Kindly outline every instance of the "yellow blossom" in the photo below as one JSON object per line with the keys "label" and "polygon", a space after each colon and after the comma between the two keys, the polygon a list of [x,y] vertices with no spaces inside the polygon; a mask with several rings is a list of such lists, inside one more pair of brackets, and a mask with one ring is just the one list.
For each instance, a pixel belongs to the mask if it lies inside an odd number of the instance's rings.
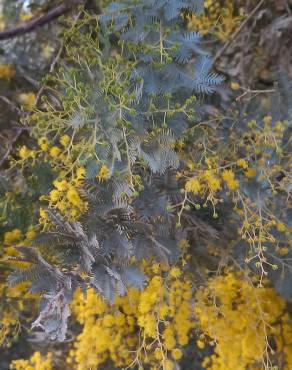
{"label": "yellow blossom", "polygon": [[38,139],[38,144],[43,151],[47,151],[49,147],[49,143],[47,138],[46,137],[42,137]]}
{"label": "yellow blossom", "polygon": [[36,100],[36,96],[35,93],[31,92],[27,92],[29,93],[20,93],[18,96],[18,98],[21,104],[22,104],[29,109],[31,109],[34,105]]}
{"label": "yellow blossom", "polygon": [[257,125],[257,121],[253,119],[254,120],[250,120],[247,124],[247,126],[250,130],[251,129]]}
{"label": "yellow blossom", "polygon": [[201,349],[205,348],[205,344],[204,341],[200,340],[196,340],[198,341],[196,343],[198,348]]}
{"label": "yellow blossom", "polygon": [[180,277],[182,273],[180,269],[177,267],[172,267],[170,271],[170,276],[175,277],[173,278],[177,278]]}
{"label": "yellow blossom", "polygon": [[50,156],[55,157],[56,157],[60,154],[61,150],[59,147],[55,146],[53,146],[50,150]]}
{"label": "yellow blossom", "polygon": [[114,325],[115,321],[114,317],[112,315],[108,314],[109,315],[105,315],[103,318],[103,323],[105,327],[110,327]]}
{"label": "yellow blossom", "polygon": [[42,56],[46,59],[52,58],[51,57],[54,51],[54,47],[50,44],[49,43],[45,44],[42,48]]}
{"label": "yellow blossom", "polygon": [[[256,368],[261,361],[266,349],[266,336],[272,336],[276,332],[275,327],[277,320],[283,317],[283,311],[286,307],[283,299],[279,297],[273,289],[268,287],[260,288],[255,287],[245,279],[242,274],[229,273],[224,276],[220,276],[210,279],[206,288],[199,289],[196,294],[196,304],[194,308],[198,318],[201,330],[212,340],[216,341],[215,350],[216,355],[209,356],[209,361],[204,361],[204,363],[209,363],[208,370],[226,370]],[[196,342],[199,348],[203,348],[204,342],[200,340]],[[257,325],[257,335],[254,334],[254,326]],[[220,307],[213,304],[220,301]],[[240,340],[235,340],[235,338],[240,338]]]}
{"label": "yellow blossom", "polygon": [[36,233],[32,228],[30,231],[29,229],[26,233],[26,238],[29,240],[31,240],[35,238],[36,234]]}
{"label": "yellow blossom", "polygon": [[277,251],[280,255],[284,255],[288,254],[290,250],[289,247],[285,246],[286,247],[282,247],[277,250]]}
{"label": "yellow blossom", "polygon": [[46,356],[42,356],[40,352],[34,352],[32,356],[27,360],[23,360],[21,359],[17,360],[13,360],[10,366],[10,369],[15,370],[53,370],[53,356],[51,352],[49,352]]}
{"label": "yellow blossom", "polygon": [[4,79],[9,80],[14,76],[15,72],[14,66],[10,64],[0,64],[0,78]]}
{"label": "yellow blossom", "polygon": [[20,158],[25,159],[29,157],[31,152],[30,151],[25,145],[21,147],[19,151],[19,154]]}
{"label": "yellow blossom", "polygon": [[51,201],[55,202],[59,200],[60,194],[58,190],[57,189],[53,189],[50,193],[50,197]]}
{"label": "yellow blossom", "polygon": [[60,140],[60,144],[65,147],[68,146],[71,140],[70,136],[66,134],[62,136],[61,136]]}
{"label": "yellow blossom", "polygon": [[276,122],[274,127],[275,131],[279,132],[283,132],[285,128],[284,124],[280,121],[278,121]]}
{"label": "yellow blossom", "polygon": [[161,306],[160,304],[159,310],[159,314],[161,318],[165,318],[167,316],[169,312],[169,308],[166,304],[162,304]]}
{"label": "yellow blossom", "polygon": [[185,187],[186,191],[191,192],[196,195],[197,194],[198,194],[201,188],[201,186],[199,180],[196,178],[191,178],[186,182]]}
{"label": "yellow blossom", "polygon": [[22,234],[20,230],[18,229],[14,229],[14,230],[6,232],[5,231],[4,238],[4,244],[6,244],[7,245],[17,241],[21,238]]}
{"label": "yellow blossom", "polygon": [[67,181],[65,180],[59,179],[57,179],[53,181],[53,185],[60,191],[63,191],[68,189],[69,185]]}
{"label": "yellow blossom", "polygon": [[158,263],[154,263],[152,267],[152,271],[155,273],[158,273],[161,269],[160,264]]}
{"label": "yellow blossom", "polygon": [[214,177],[209,177],[207,181],[208,183],[209,188],[213,191],[216,191],[220,189],[221,187],[220,180],[218,178]]}
{"label": "yellow blossom", "polygon": [[48,219],[48,215],[47,211],[42,208],[41,207],[39,213],[40,211],[40,217],[44,219]]}
{"label": "yellow blossom", "polygon": [[178,243],[178,246],[182,249],[187,249],[190,245],[188,240],[186,239],[180,239]]}
{"label": "yellow blossom", "polygon": [[286,227],[284,223],[282,222],[278,222],[276,226],[278,231],[280,232],[284,232],[286,229]]}
{"label": "yellow blossom", "polygon": [[222,174],[222,177],[223,179],[226,183],[229,189],[234,190],[235,190],[239,187],[239,183],[238,180],[235,179],[235,175],[233,171],[231,170],[224,170]]}
{"label": "yellow blossom", "polygon": [[165,360],[163,363],[163,369],[166,370],[172,370],[174,369],[174,365],[172,361],[168,360]]}
{"label": "yellow blossom", "polygon": [[97,176],[98,179],[101,180],[107,179],[109,175],[109,170],[107,166],[106,165],[102,165]]}
{"label": "yellow blossom", "polygon": [[177,348],[176,348],[171,351],[171,355],[174,360],[178,360],[181,359],[183,354],[181,349]]}
{"label": "yellow blossom", "polygon": [[231,83],[231,87],[233,90],[237,90],[241,88],[240,87],[239,83],[232,81]]}
{"label": "yellow blossom", "polygon": [[238,167],[240,167],[244,169],[247,169],[248,168],[248,164],[246,160],[241,158],[239,159],[238,159],[236,163]]}
{"label": "yellow blossom", "polygon": [[66,196],[69,201],[73,204],[77,206],[80,206],[82,202],[82,201],[79,195],[77,190],[73,187],[70,187],[68,191],[67,192]]}
{"label": "yellow blossom", "polygon": [[248,178],[251,178],[255,176],[256,174],[256,169],[252,168],[248,168],[245,172],[245,176]]}
{"label": "yellow blossom", "polygon": [[76,174],[78,180],[83,179],[85,177],[86,169],[83,167],[81,167],[77,169]]}
{"label": "yellow blossom", "polygon": [[272,121],[272,117],[270,116],[265,116],[263,119],[263,121],[265,125],[269,125]]}
{"label": "yellow blossom", "polygon": [[162,350],[159,348],[157,348],[154,353],[155,359],[160,360],[162,360],[164,355]]}

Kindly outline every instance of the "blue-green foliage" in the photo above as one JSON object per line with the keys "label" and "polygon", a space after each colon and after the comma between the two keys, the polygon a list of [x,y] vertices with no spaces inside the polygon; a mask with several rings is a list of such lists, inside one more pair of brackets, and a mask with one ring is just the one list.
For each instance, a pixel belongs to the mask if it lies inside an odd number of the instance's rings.
{"label": "blue-green foliage", "polygon": [[[130,79],[133,84],[132,88],[136,95],[135,114],[130,117],[125,113],[130,120],[148,123],[145,119],[145,112],[151,111],[150,103],[155,104],[157,110],[166,111],[166,102],[172,109],[174,104],[184,104],[186,100],[196,94],[208,94],[213,92],[215,86],[222,82],[223,77],[210,72],[212,64],[212,59],[200,44],[201,38],[198,33],[186,31],[186,22],[182,13],[201,12],[203,8],[203,0],[191,1],[129,1],[113,3],[106,9],[106,14],[102,19],[113,33],[119,32],[120,43],[123,47],[125,57],[129,60],[135,60],[135,65]],[[163,114],[153,113],[152,122],[157,128],[167,124],[174,117],[170,113],[166,120]],[[177,112],[176,117],[177,122],[186,121],[185,112]]]}
{"label": "blue-green foliage", "polygon": [[[75,131],[75,139],[90,137],[94,129],[97,144],[81,157],[87,171],[83,194],[89,204],[89,210],[79,222],[68,222],[54,212],[48,211],[55,228],[38,236],[35,245],[44,246],[59,262],[51,264],[33,249],[21,250],[25,259],[28,252],[33,257],[31,270],[17,271],[10,278],[11,283],[30,279],[34,281],[32,290],[44,292],[44,302],[35,326],[41,326],[51,339],[64,341],[70,300],[77,286],[87,287],[92,286],[106,298],[112,301],[116,293],[124,294],[128,286],[143,287],[144,277],[135,266],[129,266],[134,256],[136,261],[142,258],[155,258],[167,262],[177,258],[177,241],[184,231],[176,227],[176,221],[171,211],[173,205],[182,203],[181,185],[176,177],[176,169],[181,166],[174,144],[176,138],[180,138],[188,126],[195,124],[197,95],[210,94],[223,78],[211,73],[212,59],[201,46],[199,34],[187,31],[184,14],[203,11],[203,0],[161,0],[151,1],[142,0],[112,3],[101,18],[98,39],[102,46],[89,62],[80,63],[78,54],[78,73],[68,66],[59,73],[65,82],[60,89],[60,106],[69,113],[63,120],[58,119],[58,124]],[[76,78],[81,78],[80,86],[85,86],[80,105],[75,104],[74,91],[69,87],[76,85]],[[100,182],[94,179],[103,163],[108,167],[110,179]],[[195,221],[190,214],[186,221],[191,231]]]}

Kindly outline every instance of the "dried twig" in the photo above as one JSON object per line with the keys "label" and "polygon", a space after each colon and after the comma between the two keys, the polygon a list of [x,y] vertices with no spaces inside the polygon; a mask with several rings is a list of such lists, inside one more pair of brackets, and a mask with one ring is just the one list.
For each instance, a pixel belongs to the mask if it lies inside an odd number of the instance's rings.
{"label": "dried twig", "polygon": [[[53,72],[56,65],[61,55],[64,48],[64,47],[62,44],[58,51],[50,66],[49,74]],[[39,90],[37,93],[35,104],[36,108],[38,106],[41,100],[41,98],[44,92],[45,88],[44,84]]]}
{"label": "dried twig", "polygon": [[8,147],[5,153],[1,159],[0,160],[0,168],[8,158],[8,157],[13,149],[13,144],[17,141],[21,134],[23,130],[22,129],[18,129],[15,134],[15,135],[11,140],[9,143]]}
{"label": "dried twig", "polygon": [[13,102],[6,97],[7,96],[0,95],[0,100],[1,100],[7,104],[11,109],[11,110],[15,111],[19,114],[21,114],[21,111],[19,107]]}
{"label": "dried twig", "polygon": [[[62,54],[65,45],[62,42],[57,53],[53,60],[52,60],[49,71],[49,74],[51,74],[54,70],[58,61]],[[41,100],[41,98],[45,90],[45,86],[44,85],[38,90],[35,103],[36,108],[38,106]],[[71,31],[74,28],[78,20],[82,14],[80,11],[76,16],[73,23],[71,27]],[[101,8],[97,8],[99,9],[97,10],[101,12]]]}
{"label": "dried twig", "polygon": [[236,101],[238,101],[245,97],[246,95],[250,95],[254,94],[253,98],[254,98],[260,94],[275,93],[276,90],[274,89],[269,89],[263,90],[257,89],[259,90],[254,90],[242,88],[244,91],[241,95],[236,98]]}

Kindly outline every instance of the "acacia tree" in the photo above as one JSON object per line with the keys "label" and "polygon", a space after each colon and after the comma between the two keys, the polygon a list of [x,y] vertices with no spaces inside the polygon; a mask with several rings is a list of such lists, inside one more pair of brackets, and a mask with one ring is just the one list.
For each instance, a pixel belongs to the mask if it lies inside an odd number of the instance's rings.
{"label": "acacia tree", "polygon": [[[23,120],[30,133],[30,142],[19,147],[18,155],[11,158],[9,171],[19,169],[28,185],[39,221],[25,239],[15,230],[4,234],[5,255],[15,269],[8,278],[11,285],[27,282],[29,294],[41,294],[40,313],[33,326],[42,328],[43,341],[65,342],[67,336],[70,305],[73,312],[71,331],[75,334],[73,320],[79,321],[83,328],[68,355],[54,357],[50,352],[44,360],[37,351],[30,359],[12,362],[12,368],[21,369],[31,366],[66,367],[64,361],[80,369],[104,366],[171,369],[176,366],[189,368],[191,362],[212,369],[247,369],[256,366],[290,368],[289,348],[292,334],[287,300],[291,298],[289,255],[289,204],[289,116],[290,82],[282,78],[274,95],[279,101],[272,113],[265,111],[253,101],[240,105],[217,101],[223,77],[211,71],[213,59],[203,46],[200,34],[188,30],[188,21],[203,11],[203,1],[146,1],[110,3],[101,16],[86,12],[78,15],[64,33],[64,55],[56,72],[46,79],[42,97],[34,111]],[[252,335],[256,325],[259,335]],[[18,246],[7,248],[14,241]]]}

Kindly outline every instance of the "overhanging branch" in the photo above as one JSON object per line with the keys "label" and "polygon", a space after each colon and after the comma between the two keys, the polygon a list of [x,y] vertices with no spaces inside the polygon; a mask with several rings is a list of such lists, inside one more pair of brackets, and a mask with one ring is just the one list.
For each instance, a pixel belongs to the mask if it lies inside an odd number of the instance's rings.
{"label": "overhanging branch", "polygon": [[35,17],[17,27],[1,31],[0,34],[0,40],[4,40],[16,37],[27,33],[32,31],[37,28],[45,25],[58,18],[63,15],[69,11],[74,7],[80,5],[84,3],[82,0],[76,1],[71,0],[70,2],[66,2],[56,6],[45,14]]}

